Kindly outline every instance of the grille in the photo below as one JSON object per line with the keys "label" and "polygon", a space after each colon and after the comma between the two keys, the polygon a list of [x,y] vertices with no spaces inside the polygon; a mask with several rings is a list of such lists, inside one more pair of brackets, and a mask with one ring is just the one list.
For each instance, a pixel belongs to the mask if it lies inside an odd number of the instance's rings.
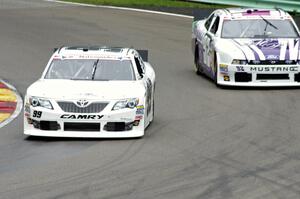
{"label": "grille", "polygon": [[285,80],[283,79],[288,80],[289,78],[289,74],[257,74],[257,80],[280,80],[282,79]]}
{"label": "grille", "polygon": [[64,130],[67,131],[100,131],[100,123],[71,123],[65,122],[64,125]]}
{"label": "grille", "polygon": [[235,75],[235,81],[238,82],[251,82],[252,80],[252,74],[244,72],[236,72]]}
{"label": "grille", "polygon": [[79,107],[75,104],[72,102],[57,102],[60,107],[64,112],[77,113],[98,113],[102,111],[108,104],[109,103],[103,102],[94,102],[90,104],[86,107],[80,108],[82,107]]}

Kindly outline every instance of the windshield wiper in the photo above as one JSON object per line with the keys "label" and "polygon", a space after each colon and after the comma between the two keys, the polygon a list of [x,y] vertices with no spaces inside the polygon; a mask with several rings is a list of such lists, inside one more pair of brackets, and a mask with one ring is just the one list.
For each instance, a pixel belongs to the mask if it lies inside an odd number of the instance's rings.
{"label": "windshield wiper", "polygon": [[264,21],[265,23],[266,21],[266,25],[264,29],[264,35],[265,35],[268,24],[269,25],[275,29],[278,30],[278,27],[277,27],[268,20],[263,17],[260,15],[259,15]]}
{"label": "windshield wiper", "polygon": [[92,76],[92,80],[94,80],[95,75],[99,61],[99,59],[97,59],[94,63],[93,67]]}

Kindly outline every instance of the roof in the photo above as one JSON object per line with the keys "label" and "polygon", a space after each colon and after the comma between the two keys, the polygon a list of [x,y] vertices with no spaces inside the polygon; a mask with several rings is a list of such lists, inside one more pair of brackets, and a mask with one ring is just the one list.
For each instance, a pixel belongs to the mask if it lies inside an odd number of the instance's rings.
{"label": "roof", "polygon": [[262,16],[266,18],[275,18],[282,19],[291,18],[291,16],[285,11],[281,9],[267,9],[249,8],[228,8],[224,9],[221,9],[218,11],[222,13],[219,13],[225,17],[228,17],[232,19],[240,18],[244,19],[255,18]]}
{"label": "roof", "polygon": [[55,50],[54,57],[55,58],[61,58],[76,59],[80,58],[81,59],[97,59],[101,58],[114,59],[120,59],[129,58],[133,53],[134,49],[132,48],[116,47],[96,46],[65,46]]}

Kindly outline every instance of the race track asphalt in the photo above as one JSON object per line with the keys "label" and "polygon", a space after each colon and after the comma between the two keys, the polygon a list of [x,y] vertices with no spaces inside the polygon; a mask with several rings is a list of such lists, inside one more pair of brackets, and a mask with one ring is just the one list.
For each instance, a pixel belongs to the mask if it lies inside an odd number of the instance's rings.
{"label": "race track asphalt", "polygon": [[39,77],[52,52],[52,48],[63,45],[97,44],[111,46],[132,46],[136,48],[149,50],[149,59],[156,71],[157,76],[156,95],[156,113],[155,120],[142,139],[124,139],[118,140],[88,139],[28,138],[22,134],[22,114],[12,122],[0,130],[0,199],[39,199],[43,198],[70,199],[96,198],[107,199],[242,199],[294,199],[300,197],[300,89],[218,89],[209,79],[194,74],[190,47],[191,29],[191,19],[110,9],[70,6],[36,0],[0,0],[0,77],[13,84],[23,96],[27,87]]}

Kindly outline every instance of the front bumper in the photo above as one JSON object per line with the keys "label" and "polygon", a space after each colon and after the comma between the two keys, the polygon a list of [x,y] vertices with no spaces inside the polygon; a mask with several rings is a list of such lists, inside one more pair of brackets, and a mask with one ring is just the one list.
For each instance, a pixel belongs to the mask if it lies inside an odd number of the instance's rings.
{"label": "front bumper", "polygon": [[[63,112],[58,112],[39,107],[34,107],[30,106],[29,110],[25,111],[24,120],[24,135],[57,137],[74,137],[97,138],[115,138],[136,137],[140,137],[144,135],[144,120],[140,115],[138,123],[137,120],[136,108],[132,109],[127,108],[125,109],[113,111],[104,111],[98,114],[67,113]],[[33,114],[41,111],[41,115],[38,119],[39,114]]]}
{"label": "front bumper", "polygon": [[266,87],[279,87],[296,86],[300,86],[300,65],[234,65],[220,64],[218,72],[218,84],[222,85],[233,86],[245,86]]}

